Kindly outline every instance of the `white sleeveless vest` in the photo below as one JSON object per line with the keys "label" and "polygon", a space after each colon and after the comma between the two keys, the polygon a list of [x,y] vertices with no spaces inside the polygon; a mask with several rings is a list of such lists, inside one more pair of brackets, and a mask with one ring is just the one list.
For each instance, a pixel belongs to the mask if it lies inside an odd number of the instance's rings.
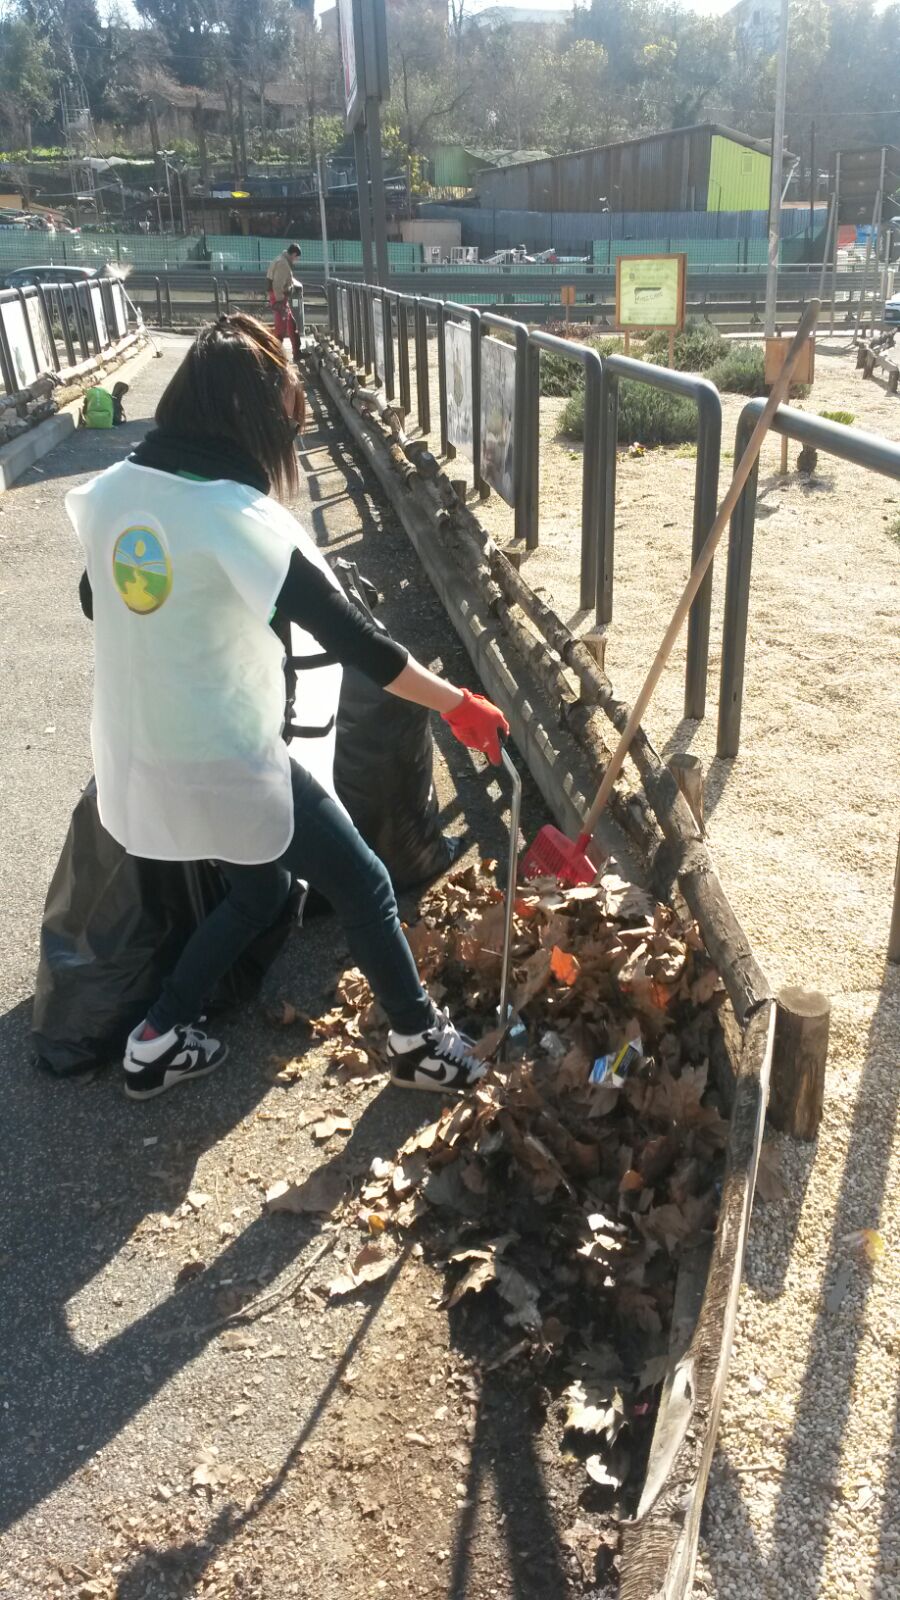
{"label": "white sleeveless vest", "polygon": [[[312,541],[287,510],[252,488],[229,480],[195,481],[123,461],[66,495],[66,508],[81,543],[93,593],[95,661],[92,743],[101,820],[113,837],[134,855],[161,860],[219,859],[245,865],[269,862],[282,854],[293,834],[289,752],[281,737],[285,712],[284,649],[268,624],[295,546],[337,583]],[[342,669],[336,665],[297,673],[294,722],[310,727],[327,727],[336,715]],[[334,730],[328,736],[295,740],[291,754],[333,794]],[[293,624],[292,652],[300,656],[322,653],[317,641]]]}

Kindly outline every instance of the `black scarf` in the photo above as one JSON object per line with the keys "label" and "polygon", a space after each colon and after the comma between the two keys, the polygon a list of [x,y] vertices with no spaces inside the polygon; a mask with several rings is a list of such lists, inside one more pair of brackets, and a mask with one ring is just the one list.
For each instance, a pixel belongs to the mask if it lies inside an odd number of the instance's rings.
{"label": "black scarf", "polygon": [[157,428],[150,431],[129,458],[135,464],[178,475],[185,473],[207,479],[227,479],[244,484],[267,495],[271,488],[269,477],[261,465],[234,441],[224,436],[182,436]]}

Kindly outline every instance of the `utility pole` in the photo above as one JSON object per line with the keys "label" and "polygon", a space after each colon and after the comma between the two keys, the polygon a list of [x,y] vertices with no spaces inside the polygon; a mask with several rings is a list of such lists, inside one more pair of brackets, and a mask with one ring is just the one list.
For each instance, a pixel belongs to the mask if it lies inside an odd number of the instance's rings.
{"label": "utility pole", "polygon": [[356,164],[358,211],[359,217],[364,279],[365,283],[372,283],[374,274],[373,269],[371,217],[365,128],[361,121],[357,121],[353,133]]}
{"label": "utility pole", "polygon": [[366,116],[372,189],[372,202],[375,249],[376,282],[383,286],[387,284],[389,276],[384,179],[381,138],[380,105],[376,97],[368,97],[367,102]]}
{"label": "utility pole", "polygon": [[766,290],[765,338],[774,338],[776,321],[778,266],[780,239],[781,184],[784,138],[789,0],[781,0],[779,39],[776,74],[775,111],[771,158],[771,174],[768,242],[768,266]]}

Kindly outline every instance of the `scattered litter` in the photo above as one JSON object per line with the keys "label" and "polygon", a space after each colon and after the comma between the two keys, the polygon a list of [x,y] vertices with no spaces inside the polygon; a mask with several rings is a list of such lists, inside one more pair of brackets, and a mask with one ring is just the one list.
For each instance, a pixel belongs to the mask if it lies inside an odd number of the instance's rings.
{"label": "scattered litter", "polygon": [[876,1229],[866,1228],[846,1235],[840,1240],[852,1249],[861,1253],[869,1264],[874,1264],[884,1257],[886,1250],[886,1244],[883,1234]]}
{"label": "scattered litter", "polygon": [[326,1168],[313,1173],[306,1179],[298,1183],[291,1183],[283,1178],[266,1190],[265,1201],[267,1210],[274,1212],[285,1212],[297,1214],[309,1214],[332,1213],[344,1196],[345,1180],[338,1174]]}
{"label": "scattered litter", "polygon": [[853,1266],[849,1263],[844,1261],[838,1269],[833,1283],[827,1294],[825,1304],[828,1314],[835,1314],[842,1305],[853,1278]]}
{"label": "scattered litter", "polygon": [[[473,1092],[412,1136],[392,1159],[374,1159],[360,1189],[358,1220],[379,1238],[364,1248],[380,1252],[385,1233],[419,1231],[413,1249],[445,1264],[448,1285],[441,1306],[455,1316],[494,1319],[498,1343],[483,1350],[486,1371],[520,1358],[567,1392],[565,1434],[594,1483],[623,1504],[632,1453],[639,1472],[644,1449],[626,1450],[623,1430],[651,1427],[657,1391],[667,1369],[668,1331],[678,1259],[714,1227],[727,1126],[708,1078],[723,991],[693,925],[610,871],[596,885],[562,888],[550,878],[521,884],[516,902],[511,956],[513,1002],[524,1032],[509,1061],[493,1065]],[[421,920],[406,933],[424,981],[480,1041],[482,1058],[491,1061],[485,1026],[496,1004],[498,934],[502,931],[502,892],[492,871],[474,865],[445,877],[423,900]],[[353,1039],[380,1070],[383,1028],[359,973],[351,973],[319,1030],[333,1041],[336,1068]],[[359,1257],[329,1288],[333,1297],[349,1294],[364,1280]],[[591,1081],[594,1062],[608,1059],[599,1081]],[[372,1264],[381,1273],[392,1263],[383,1257]]]}

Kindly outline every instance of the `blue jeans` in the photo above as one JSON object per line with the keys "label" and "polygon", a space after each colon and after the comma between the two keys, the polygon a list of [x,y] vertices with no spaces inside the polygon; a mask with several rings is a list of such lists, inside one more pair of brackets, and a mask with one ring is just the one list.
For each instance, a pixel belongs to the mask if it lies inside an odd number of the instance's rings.
{"label": "blue jeans", "polygon": [[291,762],[295,833],[280,860],[250,867],[218,862],[228,884],[228,895],[193,934],[146,1020],[161,1033],[180,1023],[196,1021],[217,984],[251,941],[273,923],[290,892],[292,879],[303,878],[327,898],[341,919],[355,964],[364,972],[393,1029],[409,1035],[426,1029],[434,1019],[434,1006],[422,988],[414,960],[401,929],[393,888],[387,870],[331,796],[301,767]]}

